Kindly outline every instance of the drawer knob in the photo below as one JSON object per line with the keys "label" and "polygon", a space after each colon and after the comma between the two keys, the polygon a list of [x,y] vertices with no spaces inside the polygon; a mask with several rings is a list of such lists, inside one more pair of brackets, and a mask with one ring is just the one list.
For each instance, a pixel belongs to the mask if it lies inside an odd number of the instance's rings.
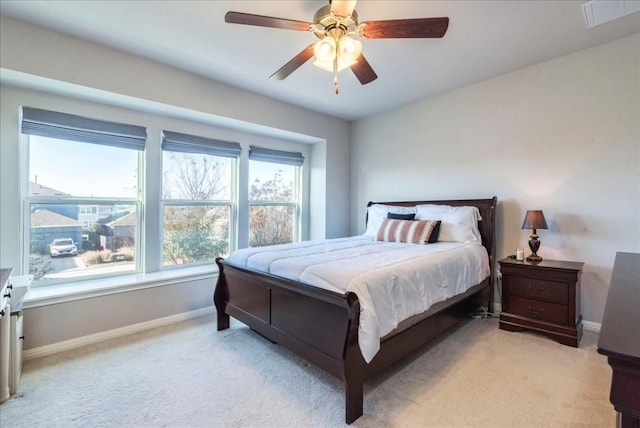
{"label": "drawer knob", "polygon": [[544,288],[543,286],[539,286],[539,287],[537,290],[532,284],[528,284],[528,286],[527,286],[529,291],[541,293],[542,292],[544,292]]}
{"label": "drawer knob", "polygon": [[4,297],[10,298],[11,297],[11,293],[9,292],[5,294],[4,294],[3,298]]}
{"label": "drawer knob", "polygon": [[528,310],[529,312],[535,314],[542,314],[544,312],[544,308],[540,308],[540,310],[538,311],[534,310],[531,305],[530,307],[529,305]]}

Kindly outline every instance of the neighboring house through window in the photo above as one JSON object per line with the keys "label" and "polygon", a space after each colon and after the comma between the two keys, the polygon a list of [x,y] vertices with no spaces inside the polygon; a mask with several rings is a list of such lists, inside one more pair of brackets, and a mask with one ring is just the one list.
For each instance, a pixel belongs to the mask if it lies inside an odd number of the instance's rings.
{"label": "neighboring house through window", "polygon": [[[73,278],[138,271],[139,250],[136,245],[139,239],[140,178],[139,174],[147,131],[142,127],[98,120],[33,108],[23,107],[21,129],[26,138],[28,192],[24,198],[25,234],[25,262],[36,280],[66,280]],[[119,226],[126,219],[126,227]]]}

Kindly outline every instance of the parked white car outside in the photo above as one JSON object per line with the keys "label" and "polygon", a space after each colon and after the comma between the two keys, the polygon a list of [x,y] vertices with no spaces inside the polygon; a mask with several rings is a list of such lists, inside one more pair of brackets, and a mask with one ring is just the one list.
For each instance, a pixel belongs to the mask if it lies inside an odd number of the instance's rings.
{"label": "parked white car outside", "polygon": [[60,238],[53,241],[50,246],[50,254],[52,258],[55,257],[65,255],[77,255],[77,247],[72,239],[66,238]]}

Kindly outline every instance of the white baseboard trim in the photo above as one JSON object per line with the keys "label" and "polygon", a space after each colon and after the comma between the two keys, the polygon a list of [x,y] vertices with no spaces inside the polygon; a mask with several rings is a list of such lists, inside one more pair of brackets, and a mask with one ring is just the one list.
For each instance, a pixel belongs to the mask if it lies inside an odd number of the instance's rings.
{"label": "white baseboard trim", "polygon": [[[582,322],[584,330],[590,331],[594,332],[599,333],[601,329],[601,324],[596,322],[588,321],[583,320]],[[502,311],[501,304],[502,303],[494,302],[493,305],[493,310],[494,314],[498,314]]]}
{"label": "white baseboard trim", "polygon": [[601,329],[601,323],[591,322],[593,321],[587,321],[583,320],[583,326],[584,330],[595,332],[599,333]]}
{"label": "white baseboard trim", "polygon": [[23,354],[23,360],[29,360],[43,357],[57,353],[108,340],[113,339],[155,328],[170,325],[179,322],[215,313],[215,307],[211,306],[193,311],[169,316],[102,332],[84,336],[35,348],[25,350]]}
{"label": "white baseboard trim", "polygon": [[[207,315],[213,314],[215,310],[213,306],[193,311],[174,315],[131,325],[103,332],[93,334],[56,343],[35,348],[25,350],[23,354],[23,360],[29,360],[43,357],[57,353],[74,349],[84,346],[148,330]],[[585,330],[599,333],[602,325],[599,323],[583,320],[583,326]],[[498,315],[501,311],[501,303],[494,303],[494,313]]]}

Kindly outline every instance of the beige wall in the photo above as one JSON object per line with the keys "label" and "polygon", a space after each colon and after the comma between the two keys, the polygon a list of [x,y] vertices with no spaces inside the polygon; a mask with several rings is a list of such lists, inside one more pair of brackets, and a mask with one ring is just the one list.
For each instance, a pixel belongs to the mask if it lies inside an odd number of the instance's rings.
{"label": "beige wall", "polygon": [[585,320],[600,323],[616,251],[640,252],[640,34],[626,38],[481,82],[422,101],[392,112],[353,122],[351,135],[352,233],[363,233],[366,202],[370,200],[383,200],[498,197],[497,257],[501,258],[526,245],[530,231],[519,229],[526,209],[543,209],[550,229],[538,231],[542,244],[539,253],[544,258],[585,261],[582,283],[582,313]]}

